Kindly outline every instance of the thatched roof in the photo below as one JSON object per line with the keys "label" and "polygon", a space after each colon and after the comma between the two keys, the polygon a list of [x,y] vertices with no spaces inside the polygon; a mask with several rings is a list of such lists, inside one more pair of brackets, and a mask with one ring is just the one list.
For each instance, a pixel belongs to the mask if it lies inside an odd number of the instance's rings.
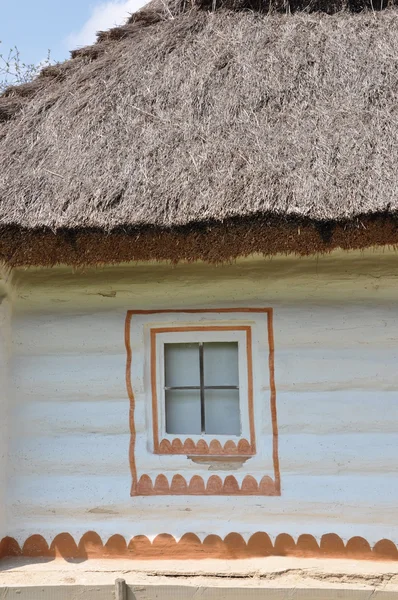
{"label": "thatched roof", "polygon": [[255,251],[312,253],[340,246],[345,248],[398,243],[396,216],[398,212],[398,9],[352,13],[348,9],[332,14],[304,12],[285,14],[224,8],[208,11],[206,6],[162,8],[154,6],[133,16],[127,25],[101,34],[96,45],[75,51],[68,62],[46,69],[32,84],[8,89],[0,101],[0,255],[11,264],[41,264],[110,261],[149,258],[224,260]]}

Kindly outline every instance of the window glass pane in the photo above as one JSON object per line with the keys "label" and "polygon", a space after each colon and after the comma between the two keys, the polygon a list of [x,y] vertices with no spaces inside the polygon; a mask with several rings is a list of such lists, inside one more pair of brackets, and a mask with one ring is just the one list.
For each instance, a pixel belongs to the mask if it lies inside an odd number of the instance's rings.
{"label": "window glass pane", "polygon": [[241,435],[240,411],[239,402],[239,390],[211,390],[207,389],[205,392],[205,430],[206,434],[216,434]]}
{"label": "window glass pane", "polygon": [[239,386],[238,373],[238,342],[210,342],[204,344],[204,386]]}
{"label": "window glass pane", "polygon": [[165,394],[166,402],[166,432],[170,434],[201,434],[201,415],[200,390],[166,390]]}
{"label": "window glass pane", "polygon": [[200,386],[199,350],[199,343],[170,343],[164,345],[165,367],[165,383],[166,387],[195,386]]}

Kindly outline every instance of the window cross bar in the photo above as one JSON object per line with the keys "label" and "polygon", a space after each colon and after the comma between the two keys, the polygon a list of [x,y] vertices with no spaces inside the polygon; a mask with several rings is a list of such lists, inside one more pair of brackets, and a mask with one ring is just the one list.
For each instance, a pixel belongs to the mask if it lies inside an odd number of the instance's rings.
{"label": "window cross bar", "polygon": [[200,393],[201,415],[201,433],[205,435],[205,399],[204,376],[204,347],[203,342],[199,342],[199,356],[200,378]]}
{"label": "window cross bar", "polygon": [[[164,390],[168,391],[175,390],[200,390],[200,386],[168,386],[170,387],[165,386]],[[239,390],[239,386],[203,386],[204,391],[205,390]]]}

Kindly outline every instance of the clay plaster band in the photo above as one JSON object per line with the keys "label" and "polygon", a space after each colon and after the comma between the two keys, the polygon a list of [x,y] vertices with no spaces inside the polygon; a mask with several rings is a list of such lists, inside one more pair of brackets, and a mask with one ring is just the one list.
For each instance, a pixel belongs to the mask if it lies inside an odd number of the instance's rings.
{"label": "clay plaster band", "polygon": [[262,532],[255,533],[246,541],[240,534],[230,533],[223,539],[216,535],[208,535],[202,542],[194,533],[186,533],[177,542],[171,534],[158,534],[151,542],[145,535],[135,536],[129,542],[121,535],[113,535],[105,543],[97,533],[91,531],[84,534],[80,540],[76,540],[68,533],[60,533],[48,544],[44,537],[38,534],[30,536],[21,547],[14,538],[6,537],[0,543],[0,558],[10,557],[47,558],[83,559],[102,558],[129,558],[137,560],[154,559],[234,559],[276,556],[339,558],[377,560],[391,560],[398,561],[398,548],[392,541],[385,539],[379,541],[372,547],[363,537],[352,537],[345,543],[338,535],[331,533],[323,535],[318,542],[312,535],[304,534],[299,536],[297,540],[285,533],[278,535],[273,542],[267,534]]}
{"label": "clay plaster band", "polygon": [[[130,445],[129,454],[130,468],[132,479],[131,496],[139,495],[135,449],[136,436],[135,419],[135,400],[131,378],[132,360],[131,337],[131,321],[134,315],[172,314],[177,313],[191,314],[248,313],[267,314],[268,344],[268,361],[270,385],[270,404],[273,438],[273,465],[274,473],[272,494],[267,493],[267,495],[281,495],[280,473],[278,451],[278,433],[276,399],[276,391],[274,371],[274,347],[273,324],[273,308],[264,308],[238,307],[236,308],[189,309],[131,310],[127,311],[125,323],[126,369],[126,386],[130,404]],[[248,362],[249,410],[253,415],[253,406],[252,361],[251,357],[252,349],[251,328],[250,333],[246,339]],[[250,428],[251,448],[255,450],[255,443],[254,420],[250,419]],[[154,371],[152,368],[151,377],[152,390],[154,385]],[[185,494],[193,493],[189,491],[189,485],[185,485]],[[156,486],[156,481],[155,486],[151,483],[153,491]],[[267,486],[269,490],[269,482],[267,477]],[[160,493],[158,490],[151,493]],[[190,448],[188,454],[192,453]],[[198,491],[193,492],[198,495]],[[165,493],[174,493],[169,491]]]}

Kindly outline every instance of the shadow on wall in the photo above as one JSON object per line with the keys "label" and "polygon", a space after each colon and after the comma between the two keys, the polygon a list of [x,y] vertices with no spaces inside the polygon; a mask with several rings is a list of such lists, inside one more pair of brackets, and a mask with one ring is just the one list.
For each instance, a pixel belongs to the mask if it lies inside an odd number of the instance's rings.
{"label": "shadow on wall", "polygon": [[252,535],[247,542],[240,534],[230,533],[223,539],[216,535],[209,535],[202,541],[193,533],[184,534],[178,542],[170,534],[159,534],[152,542],[145,536],[135,536],[128,544],[122,535],[113,535],[104,545],[100,536],[94,532],[86,532],[77,544],[71,534],[65,533],[58,534],[49,546],[42,535],[34,535],[28,538],[21,548],[14,538],[8,537],[3,539],[0,544],[0,558],[21,557],[32,559],[45,559],[52,560],[60,557],[66,560],[77,560],[82,561],[93,558],[127,558],[139,560],[152,559],[203,559],[207,558],[234,559],[274,556],[341,558],[376,560],[398,560],[398,548],[392,541],[384,539],[377,542],[373,547],[362,537],[352,537],[346,544],[338,535],[330,533],[323,535],[318,543],[312,535],[304,534],[298,537],[297,542],[288,534],[277,535],[274,544],[266,533],[258,532]]}

